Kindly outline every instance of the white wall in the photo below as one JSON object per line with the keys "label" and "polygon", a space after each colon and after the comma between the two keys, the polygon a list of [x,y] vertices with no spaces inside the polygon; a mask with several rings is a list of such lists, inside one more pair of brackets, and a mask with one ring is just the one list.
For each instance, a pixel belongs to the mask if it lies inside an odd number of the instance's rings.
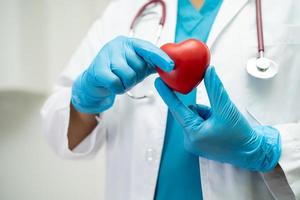
{"label": "white wall", "polygon": [[72,53],[78,45],[92,23],[95,19],[99,17],[106,6],[109,0],[0,0],[0,90],[9,89],[19,89],[40,92],[44,92],[50,88],[58,74],[67,63]]}
{"label": "white wall", "polygon": [[45,142],[41,130],[41,120],[39,114],[39,110],[46,96],[59,72],[64,66],[94,20],[100,15],[107,4],[107,0],[0,0],[0,134],[0,200],[80,200],[84,199],[93,200],[103,200],[104,160],[104,154],[103,150],[94,160],[80,161],[71,161],[63,160],[54,155]]}

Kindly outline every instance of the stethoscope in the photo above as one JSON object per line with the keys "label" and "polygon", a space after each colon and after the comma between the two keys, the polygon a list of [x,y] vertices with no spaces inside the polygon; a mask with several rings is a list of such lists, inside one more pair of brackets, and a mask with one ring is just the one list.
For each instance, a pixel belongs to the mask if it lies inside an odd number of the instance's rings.
{"label": "stethoscope", "polygon": [[[256,0],[255,5],[256,3],[256,22],[257,38],[258,46],[257,51],[258,49],[257,57],[251,58],[247,61],[246,68],[248,74],[255,78],[262,79],[269,79],[274,77],[278,72],[278,64],[274,61],[270,59],[265,57],[264,37],[263,26],[263,22],[261,4],[261,0]],[[159,5],[161,6],[161,14],[156,35],[155,44],[157,45],[160,39],[166,20],[166,3],[162,0],[150,0],[140,8],[131,23],[129,30],[129,34],[130,38],[135,36],[135,29],[138,23],[140,23],[142,18],[146,16],[154,13],[154,11],[149,11],[148,9],[154,6]],[[137,100],[149,98],[153,95],[152,92],[148,92],[148,94],[140,95],[140,96],[132,94],[130,91],[126,93],[131,99]]]}
{"label": "stethoscope", "polygon": [[262,10],[261,9],[261,0],[256,0],[256,20],[258,48],[258,56],[254,58],[252,58],[248,60],[246,68],[248,73],[252,76],[256,78],[263,79],[269,79],[274,77],[278,72],[278,64],[274,61],[265,57],[264,37],[263,30]]}
{"label": "stethoscope", "polygon": [[[152,6],[160,5],[161,7],[161,15],[159,20],[158,29],[156,33],[155,40],[154,44],[157,45],[160,39],[166,20],[166,5],[164,1],[162,0],[150,0],[140,8],[132,21],[130,26],[129,33],[129,37],[134,37],[135,35],[135,29],[138,23],[140,23],[141,19],[144,17],[152,14],[156,14],[155,11],[150,11],[147,9],[152,8]],[[153,96],[153,92],[152,91],[148,91],[147,94],[139,95],[134,94],[130,91],[129,90],[126,94],[132,99],[136,100],[147,99],[145,98],[150,98]]]}

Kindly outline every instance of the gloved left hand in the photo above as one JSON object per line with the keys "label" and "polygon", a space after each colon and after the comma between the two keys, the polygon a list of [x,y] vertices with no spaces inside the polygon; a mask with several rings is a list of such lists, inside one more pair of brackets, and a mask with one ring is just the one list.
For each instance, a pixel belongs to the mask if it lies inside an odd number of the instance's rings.
{"label": "gloved left hand", "polygon": [[160,78],[156,80],[155,85],[160,95],[168,106],[175,119],[181,124],[185,131],[184,142],[185,148],[192,153],[205,158],[217,161],[229,163],[233,165],[251,170],[264,172],[272,170],[277,164],[281,153],[280,137],[279,133],[275,128],[268,126],[258,126],[252,127],[230,99],[226,91],[216,73],[214,67],[209,67],[206,72],[204,79],[205,85],[211,106],[211,108],[201,105],[186,107],[168,87],[164,84]]}

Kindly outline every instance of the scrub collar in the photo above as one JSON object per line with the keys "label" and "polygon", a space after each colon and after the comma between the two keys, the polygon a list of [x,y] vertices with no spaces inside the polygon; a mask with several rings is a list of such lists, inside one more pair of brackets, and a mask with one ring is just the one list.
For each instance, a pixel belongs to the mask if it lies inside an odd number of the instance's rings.
{"label": "scrub collar", "polygon": [[189,32],[193,31],[197,26],[203,19],[205,16],[210,14],[215,10],[222,1],[223,0],[205,0],[202,6],[199,11],[194,7],[190,1],[191,0],[178,0],[178,17],[181,22],[184,29]]}

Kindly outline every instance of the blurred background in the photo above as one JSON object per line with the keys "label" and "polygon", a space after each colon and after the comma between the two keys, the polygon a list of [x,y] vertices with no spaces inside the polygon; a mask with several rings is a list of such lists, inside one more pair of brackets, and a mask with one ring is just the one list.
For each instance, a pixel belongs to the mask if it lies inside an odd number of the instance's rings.
{"label": "blurred background", "polygon": [[41,122],[39,111],[44,101],[51,91],[51,87],[62,69],[67,64],[68,60],[87,32],[92,23],[100,16],[107,5],[109,0],[0,0],[0,135],[0,200],[80,200],[84,199],[93,200],[103,200],[104,164],[104,151],[100,152],[94,160],[73,161],[60,159],[52,152],[45,142],[41,129]]}

